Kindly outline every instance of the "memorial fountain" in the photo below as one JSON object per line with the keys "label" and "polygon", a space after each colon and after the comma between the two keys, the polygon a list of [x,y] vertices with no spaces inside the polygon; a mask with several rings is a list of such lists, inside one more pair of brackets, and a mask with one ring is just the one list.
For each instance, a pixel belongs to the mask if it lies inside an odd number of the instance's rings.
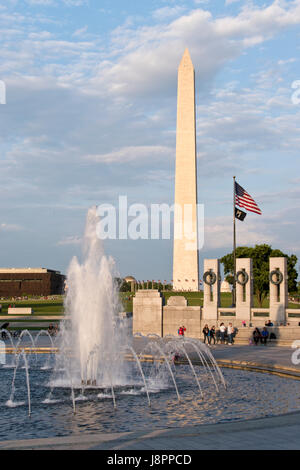
{"label": "memorial fountain", "polygon": [[54,388],[58,386],[69,386],[72,390],[72,397],[74,397],[74,389],[80,388],[82,399],[87,388],[110,389],[114,404],[116,406],[115,389],[120,390],[125,387],[141,384],[144,388],[149,406],[151,404],[149,388],[149,380],[146,376],[141,363],[147,350],[153,360],[162,365],[167,378],[158,370],[155,377],[151,370],[151,384],[155,383],[158,388],[160,382],[164,388],[170,378],[174,386],[179,400],[180,396],[171,364],[174,351],[180,351],[187,360],[202,396],[202,388],[187,349],[193,349],[203,366],[208,371],[217,389],[219,380],[225,385],[225,381],[208,348],[197,340],[180,340],[169,337],[167,341],[163,341],[153,335],[147,339],[146,344],[142,351],[137,352],[133,345],[133,339],[119,316],[121,309],[116,279],[116,271],[113,259],[105,256],[102,243],[97,234],[97,224],[99,220],[95,206],[88,211],[85,231],[83,239],[83,260],[81,264],[75,256],[71,262],[67,276],[68,288],[65,303],[65,320],[62,326],[56,363],[52,377],[50,397]]}
{"label": "memorial fountain", "polygon": [[[115,280],[117,275],[114,260],[104,254],[102,242],[97,235],[97,224],[99,220],[95,206],[88,211],[83,242],[82,263],[75,256],[71,261],[67,275],[67,292],[65,300],[65,317],[61,324],[59,336],[55,340],[45,331],[41,330],[35,337],[27,330],[23,330],[15,345],[11,336],[7,331],[15,353],[10,365],[15,368],[12,383],[11,395],[7,403],[9,407],[14,405],[14,397],[16,372],[23,362],[26,370],[29,412],[31,412],[30,401],[29,366],[22,344],[24,338],[29,337],[30,352],[36,352],[40,336],[48,336],[52,351],[56,347],[58,351],[55,358],[55,362],[49,383],[50,391],[43,403],[52,403],[56,388],[70,388],[74,412],[77,400],[86,398],[85,394],[88,389],[110,390],[114,405],[116,408],[116,392],[129,387],[141,386],[146,396],[148,404],[151,405],[150,394],[154,386],[156,390],[174,387],[177,399],[181,399],[176,380],[173,361],[175,353],[185,359],[197,385],[200,396],[203,397],[203,388],[192,361],[191,353],[200,361],[208,379],[212,381],[218,393],[220,384],[226,388],[225,380],[208,347],[193,339],[180,339],[169,336],[163,340],[155,335],[150,335],[146,338],[141,335],[133,337],[120,317],[121,309],[117,285]],[[147,373],[142,365],[147,356]],[[41,369],[48,369],[49,360]],[[149,367],[149,357],[153,365]]]}

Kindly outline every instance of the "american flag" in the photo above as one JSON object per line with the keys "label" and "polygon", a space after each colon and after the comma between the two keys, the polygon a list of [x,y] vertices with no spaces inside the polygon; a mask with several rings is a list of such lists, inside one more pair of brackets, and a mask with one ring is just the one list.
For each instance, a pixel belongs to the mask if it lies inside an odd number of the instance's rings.
{"label": "american flag", "polygon": [[236,198],[235,196],[236,202],[235,200],[237,206],[245,208],[247,210],[258,214],[261,215],[262,213],[258,206],[252,197],[236,182],[235,183],[235,188]]}

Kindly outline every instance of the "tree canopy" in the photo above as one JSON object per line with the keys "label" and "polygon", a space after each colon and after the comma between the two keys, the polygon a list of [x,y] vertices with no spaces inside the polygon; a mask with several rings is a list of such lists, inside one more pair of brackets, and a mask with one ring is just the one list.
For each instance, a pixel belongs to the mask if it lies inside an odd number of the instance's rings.
{"label": "tree canopy", "polygon": [[[296,255],[289,256],[278,249],[272,249],[271,245],[264,244],[253,247],[237,247],[236,252],[236,258],[252,258],[253,262],[254,289],[259,305],[262,306],[262,303],[269,291],[269,257],[287,257],[288,282],[288,288],[289,292],[295,292],[297,289],[297,283],[296,281],[298,274],[295,268],[297,261]],[[232,284],[233,282],[233,274],[234,268],[233,253],[229,253],[220,259],[224,266],[224,272],[226,276],[226,280]]]}

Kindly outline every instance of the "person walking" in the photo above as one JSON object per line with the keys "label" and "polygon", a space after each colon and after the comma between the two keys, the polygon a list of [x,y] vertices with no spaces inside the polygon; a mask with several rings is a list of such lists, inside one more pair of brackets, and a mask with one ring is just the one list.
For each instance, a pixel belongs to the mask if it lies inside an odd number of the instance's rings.
{"label": "person walking", "polygon": [[216,337],[215,339],[216,333],[215,326],[212,326],[209,333],[209,344],[211,344],[213,340],[215,346],[216,342]]}
{"label": "person walking", "polygon": [[209,333],[209,328],[207,324],[206,324],[203,329],[202,332],[203,330],[204,340],[204,344],[206,343],[206,339],[208,344],[209,342],[209,337],[208,339]]}

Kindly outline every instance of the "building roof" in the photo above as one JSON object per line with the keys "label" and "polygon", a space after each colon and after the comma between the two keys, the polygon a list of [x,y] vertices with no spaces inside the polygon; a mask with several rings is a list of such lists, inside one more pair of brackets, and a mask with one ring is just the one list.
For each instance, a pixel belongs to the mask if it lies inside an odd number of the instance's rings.
{"label": "building roof", "polygon": [[5,273],[10,274],[17,273],[15,274],[32,273],[46,273],[53,272],[59,274],[61,274],[60,271],[53,270],[45,268],[0,268],[0,273],[3,274]]}
{"label": "building roof", "polygon": [[124,278],[124,281],[127,282],[136,282],[135,278],[131,276],[128,276]]}

